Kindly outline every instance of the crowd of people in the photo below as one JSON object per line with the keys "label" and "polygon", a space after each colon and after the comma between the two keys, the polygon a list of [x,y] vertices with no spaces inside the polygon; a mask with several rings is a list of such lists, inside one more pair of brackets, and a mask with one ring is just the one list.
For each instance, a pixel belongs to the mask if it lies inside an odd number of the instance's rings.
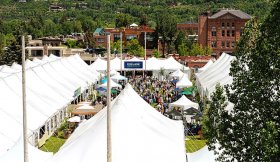
{"label": "crowd of people", "polygon": [[144,77],[141,75],[137,76],[128,78],[128,82],[132,85],[135,91],[147,102],[151,105],[155,106],[162,114],[166,113],[168,108],[169,104],[175,101],[179,98],[181,97],[181,96],[176,89],[176,83],[169,80],[165,80],[161,81],[157,78],[149,76]]}

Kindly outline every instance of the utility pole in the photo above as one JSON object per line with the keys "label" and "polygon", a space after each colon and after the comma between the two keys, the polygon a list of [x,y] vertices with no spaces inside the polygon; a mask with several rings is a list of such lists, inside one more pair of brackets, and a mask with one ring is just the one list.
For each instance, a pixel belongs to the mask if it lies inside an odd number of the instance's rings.
{"label": "utility pole", "polygon": [[111,56],[110,49],[110,35],[107,35],[107,162],[112,162],[112,156],[111,139],[111,90],[110,79],[110,54]]}
{"label": "utility pole", "polygon": [[28,144],[27,135],[27,123],[26,106],[26,84],[25,63],[25,38],[26,37],[22,36],[22,93],[23,109],[22,108],[23,116],[23,139],[24,155],[24,162],[28,162],[28,147],[27,142]]}
{"label": "utility pole", "polygon": [[147,60],[146,56],[147,58],[146,53],[146,31],[144,34],[144,42],[145,40],[144,45],[145,51],[144,49],[145,59],[145,73],[147,69],[146,68],[146,60]]}
{"label": "utility pole", "polygon": [[121,58],[120,69],[122,75],[122,30],[120,33],[120,56]]}

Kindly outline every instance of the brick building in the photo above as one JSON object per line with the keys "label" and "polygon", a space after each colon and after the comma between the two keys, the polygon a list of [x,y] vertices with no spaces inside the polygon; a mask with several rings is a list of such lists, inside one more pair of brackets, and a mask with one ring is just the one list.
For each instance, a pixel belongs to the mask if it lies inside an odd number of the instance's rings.
{"label": "brick building", "polygon": [[188,23],[178,23],[176,27],[177,27],[177,30],[182,31],[185,33],[188,38],[195,41],[196,43],[198,39],[198,23],[186,22]]}
{"label": "brick building", "polygon": [[208,12],[207,13],[203,13],[199,16],[198,23],[198,43],[202,46],[209,46],[211,47],[213,51],[213,55],[217,55],[218,56],[223,52],[229,53],[229,54],[233,53],[234,50],[236,46],[236,42],[239,40],[244,28],[246,22],[251,19],[251,16],[239,10],[232,10],[226,9],[228,10],[222,10],[214,14],[212,14]]}
{"label": "brick building", "polygon": [[125,49],[125,46],[127,42],[133,39],[137,39],[142,46],[144,47],[144,43],[145,41],[144,36],[146,31],[146,47],[147,55],[149,55],[151,54],[153,49],[157,49],[158,48],[158,44],[154,41],[153,33],[155,32],[154,30],[149,28],[150,27],[143,26],[137,27],[139,26],[133,26],[131,27],[122,29],[116,28],[97,28],[94,33],[95,45],[97,47],[101,47],[106,49],[107,45],[107,34],[110,34],[110,42],[115,42],[119,40],[122,32],[123,49]]}

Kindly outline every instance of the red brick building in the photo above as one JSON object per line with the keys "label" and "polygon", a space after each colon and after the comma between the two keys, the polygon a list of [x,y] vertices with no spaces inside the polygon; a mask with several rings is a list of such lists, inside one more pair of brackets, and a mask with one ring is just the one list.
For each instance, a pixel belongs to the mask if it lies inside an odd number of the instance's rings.
{"label": "red brick building", "polygon": [[153,33],[155,32],[154,30],[149,28],[150,27],[142,26],[139,27],[137,26],[133,27],[121,29],[115,28],[97,28],[94,33],[95,43],[96,47],[101,47],[106,48],[107,46],[107,34],[110,34],[110,42],[115,42],[119,40],[120,40],[121,34],[122,32],[122,38],[123,46],[124,50],[125,48],[126,43],[132,39],[137,39],[142,46],[144,47],[145,39],[145,31],[146,33],[146,47],[147,55],[149,55],[151,54],[153,49],[157,49],[158,48],[158,44],[154,41]]}
{"label": "red brick building", "polygon": [[208,46],[212,47],[213,53],[213,55],[217,55],[218,56],[223,52],[229,53],[233,53],[234,50],[236,46],[236,42],[239,40],[244,28],[246,22],[251,19],[251,16],[239,10],[222,10],[214,14],[209,13],[204,13],[199,16],[198,23],[198,43],[202,46]]}
{"label": "red brick building", "polygon": [[177,27],[177,30],[182,31],[184,32],[189,39],[193,39],[196,43],[198,36],[198,23],[193,23],[189,22],[191,23],[178,23],[176,27]]}

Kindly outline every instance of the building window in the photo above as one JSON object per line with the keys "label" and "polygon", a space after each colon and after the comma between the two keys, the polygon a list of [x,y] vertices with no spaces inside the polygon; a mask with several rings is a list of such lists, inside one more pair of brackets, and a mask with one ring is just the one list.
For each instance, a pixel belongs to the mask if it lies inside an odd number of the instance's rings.
{"label": "building window", "polygon": [[216,36],[217,35],[216,32],[216,27],[212,27],[211,34],[212,32],[212,36]]}
{"label": "building window", "polygon": [[231,36],[230,35],[230,30],[227,30],[227,37]]}
{"label": "building window", "polygon": [[225,30],[222,30],[222,35],[224,38],[225,34]]}
{"label": "building window", "polygon": [[217,47],[217,42],[216,41],[212,41],[211,43],[211,47]]}
{"label": "building window", "polygon": [[227,41],[226,43],[226,47],[229,48],[230,46],[230,41]]}
{"label": "building window", "polygon": [[118,41],[119,39],[120,41],[120,34],[114,34],[114,42]]}
{"label": "building window", "polygon": [[232,27],[235,27],[235,23],[233,21],[232,23]]}
{"label": "building window", "polygon": [[126,37],[126,41],[130,41],[130,40],[138,38],[135,36],[137,35],[127,35]]}
{"label": "building window", "polygon": [[225,43],[226,42],[222,41],[222,46],[221,44],[222,48],[225,48]]}
{"label": "building window", "polygon": [[227,27],[230,27],[230,23],[228,21],[227,23]]}
{"label": "building window", "polygon": [[235,48],[235,42],[232,42],[231,44],[232,48]]}
{"label": "building window", "polygon": [[222,27],[226,26],[225,25],[224,21],[223,23],[222,21]]}
{"label": "building window", "polygon": [[105,41],[105,39],[103,38],[97,38],[97,42],[100,43],[106,42]]}
{"label": "building window", "polygon": [[235,30],[232,30],[232,37],[236,36],[235,35]]}

